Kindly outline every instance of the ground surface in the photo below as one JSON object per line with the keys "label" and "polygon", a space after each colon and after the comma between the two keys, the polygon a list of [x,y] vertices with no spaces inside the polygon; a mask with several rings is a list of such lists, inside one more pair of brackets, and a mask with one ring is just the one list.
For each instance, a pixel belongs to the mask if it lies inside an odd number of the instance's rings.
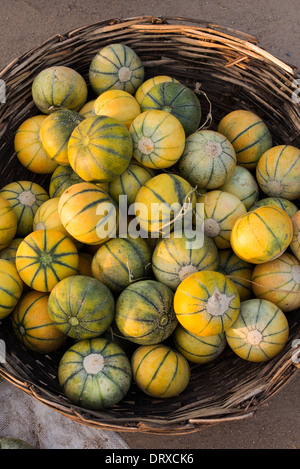
{"label": "ground surface", "polygon": [[[36,47],[55,34],[62,33],[101,20],[113,18],[125,18],[143,15],[196,18],[231,27],[257,36],[261,47],[285,62],[300,67],[300,21],[299,0],[253,0],[249,2],[238,0],[185,0],[185,2],[172,0],[142,2],[138,0],[123,1],[119,0],[102,1],[98,0],[0,0],[0,36],[1,44],[0,69],[29,49]],[[229,448],[246,449],[300,449],[300,407],[299,400],[300,379],[299,372],[295,379],[260,408],[253,417],[241,421],[221,424],[203,429],[198,433],[185,436],[155,436],[135,434],[121,434],[131,448],[170,449],[225,449]]]}

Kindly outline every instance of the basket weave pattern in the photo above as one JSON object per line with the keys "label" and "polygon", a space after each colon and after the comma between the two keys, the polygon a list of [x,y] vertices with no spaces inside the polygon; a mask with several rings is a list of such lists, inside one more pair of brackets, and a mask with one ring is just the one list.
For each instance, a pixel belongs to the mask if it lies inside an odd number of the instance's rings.
{"label": "basket weave pattern", "polygon": [[[172,76],[198,93],[201,101],[203,117],[206,126],[215,130],[220,119],[228,112],[241,108],[252,110],[264,120],[272,134],[274,145],[288,144],[300,147],[300,105],[293,101],[293,84],[298,75],[296,69],[282,62],[258,47],[256,38],[235,30],[204,22],[183,18],[136,17],[122,20],[114,19],[99,22],[61,35],[57,35],[13,61],[0,74],[6,85],[6,104],[0,104],[0,164],[1,186],[17,180],[31,180],[43,185],[48,191],[49,176],[43,176],[29,172],[19,163],[13,149],[13,141],[16,130],[24,120],[39,112],[32,101],[31,88],[33,79],[42,69],[54,65],[63,65],[73,67],[88,80],[88,71],[91,60],[102,47],[111,43],[121,42],[131,47],[140,56],[145,68],[146,78],[157,75],[167,75]],[[57,380],[57,367],[62,351],[40,357],[26,350],[16,340],[11,331],[9,318],[3,319],[0,329],[0,338],[6,342],[6,363],[0,363],[0,375],[38,400],[78,422],[108,430],[166,434],[196,432],[204,425],[244,418],[253,415],[258,406],[285,385],[298,371],[297,364],[293,358],[296,350],[292,343],[300,336],[299,310],[288,315],[290,327],[290,339],[282,352],[269,362],[256,364],[242,360],[226,350],[218,359],[207,365],[191,365],[192,373],[190,384],[183,394],[166,401],[152,398],[142,393],[133,383],[130,392],[120,403],[105,411],[89,411],[73,405],[63,396]]]}

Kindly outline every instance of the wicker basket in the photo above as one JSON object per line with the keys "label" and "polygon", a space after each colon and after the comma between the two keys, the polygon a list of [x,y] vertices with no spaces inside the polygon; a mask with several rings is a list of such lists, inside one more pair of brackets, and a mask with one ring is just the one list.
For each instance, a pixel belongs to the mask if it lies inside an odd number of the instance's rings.
{"label": "wicker basket", "polygon": [[[184,18],[168,18],[139,17],[122,20],[116,19],[99,22],[52,38],[37,48],[31,50],[15,60],[2,71],[0,77],[6,84],[6,104],[0,105],[0,164],[1,186],[16,180],[29,179],[41,183],[47,190],[49,181],[46,177],[27,172],[18,162],[13,149],[14,134],[20,124],[27,118],[38,113],[31,98],[31,85],[34,77],[45,67],[57,64],[73,67],[87,79],[89,64],[100,48],[112,42],[122,42],[134,49],[143,61],[147,77],[161,74],[173,76],[197,92],[201,101],[205,126],[214,129],[224,114],[238,108],[253,110],[266,122],[272,134],[275,144],[291,144],[300,147],[300,106],[293,99],[297,74],[294,68],[282,62],[258,47],[256,38],[234,30],[216,25]],[[120,403],[105,411],[90,411],[73,405],[63,396],[57,380],[57,366],[62,352],[41,356],[27,351],[16,340],[11,331],[9,318],[3,319],[0,330],[0,338],[6,342],[6,363],[0,363],[0,375],[39,401],[72,419],[83,424],[109,430],[164,434],[197,432],[204,425],[245,418],[252,415],[262,403],[285,385],[298,372],[297,361],[293,359],[298,349],[293,346],[300,335],[299,310],[289,314],[290,338],[284,350],[271,361],[257,364],[240,359],[229,350],[225,350],[218,359],[207,365],[193,365],[190,385],[179,397],[163,400],[151,398],[138,390],[134,383],[126,397]]]}

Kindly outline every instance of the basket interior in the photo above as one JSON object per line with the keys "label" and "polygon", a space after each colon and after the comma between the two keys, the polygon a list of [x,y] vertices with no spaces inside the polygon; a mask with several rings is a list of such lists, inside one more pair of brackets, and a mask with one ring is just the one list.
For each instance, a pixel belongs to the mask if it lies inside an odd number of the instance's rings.
{"label": "basket interior", "polygon": [[[102,22],[52,38],[41,46],[28,52],[8,66],[0,75],[6,84],[6,105],[0,104],[0,163],[1,187],[12,181],[28,179],[37,182],[48,190],[50,176],[41,176],[27,171],[18,161],[13,148],[14,135],[18,127],[26,118],[39,113],[31,98],[31,86],[33,79],[43,68],[56,64],[70,66],[82,74],[88,83],[88,71],[91,60],[101,47],[113,42],[123,42],[135,50],[145,66],[146,78],[157,75],[170,75],[197,92],[202,106],[202,125],[207,117],[207,126],[214,131],[220,119],[227,113],[235,109],[249,109],[262,117],[272,134],[274,145],[289,144],[300,147],[300,132],[299,107],[292,100],[292,83],[296,76],[294,69],[280,62],[257,47],[255,39],[239,32],[204,23],[186,19],[166,19],[145,17],[125,20],[114,19]],[[212,363],[205,365],[192,365],[191,381],[184,393],[177,397],[166,400],[152,398],[138,390],[134,382],[128,394],[120,403],[105,411],[90,411],[74,406],[63,396],[57,380],[57,369],[59,360],[65,348],[49,355],[38,355],[25,349],[15,338],[12,332],[9,317],[1,321],[0,337],[6,344],[6,364],[0,364],[0,373],[27,392],[70,417],[89,425],[99,425],[111,429],[164,432],[183,431],[195,431],[202,422],[246,414],[252,409],[269,397],[287,382],[297,371],[291,360],[293,339],[300,333],[299,310],[288,314],[290,329],[290,339],[283,351],[271,361],[257,364],[247,362],[234,355],[228,348]],[[91,91],[88,100],[94,97]]]}

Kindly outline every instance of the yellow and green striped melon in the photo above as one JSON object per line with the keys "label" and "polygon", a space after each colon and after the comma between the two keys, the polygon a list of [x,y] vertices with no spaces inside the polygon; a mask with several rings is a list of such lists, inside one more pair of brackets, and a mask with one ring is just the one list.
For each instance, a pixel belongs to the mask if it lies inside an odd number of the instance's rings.
{"label": "yellow and green striped melon", "polygon": [[54,161],[50,159],[44,150],[41,143],[40,134],[41,125],[47,117],[46,115],[36,115],[27,119],[20,125],[15,133],[14,142],[14,147],[17,157],[23,166],[34,173],[43,174],[50,174],[55,170],[58,164]]}
{"label": "yellow and green striped melon", "polygon": [[124,125],[129,129],[132,122],[141,112],[140,105],[136,100],[133,95],[123,90],[112,89],[106,91],[102,93],[96,98],[93,109],[94,115],[104,116],[111,117],[115,119]]}
{"label": "yellow and green striped melon", "polygon": [[52,113],[46,117],[41,126],[40,131],[40,139],[44,150],[50,159],[60,165],[69,166],[68,151],[68,144],[71,134],[78,124],[84,120],[84,116],[83,116],[77,112],[65,109],[61,109]]}
{"label": "yellow and green striped melon", "polygon": [[300,264],[298,259],[287,251],[277,258],[271,261],[261,264],[255,266],[252,274],[253,290],[256,297],[270,301],[279,307],[284,313],[293,311],[300,307]]}
{"label": "yellow and green striped melon", "polygon": [[113,43],[103,47],[93,58],[90,64],[89,71],[89,80],[92,88],[97,96],[106,91],[112,89],[120,89],[134,95],[139,86],[143,83],[145,74],[143,65],[140,58],[132,48],[122,43]]}
{"label": "yellow and green striped melon", "polygon": [[12,314],[11,318],[13,330],[16,337],[26,348],[40,354],[45,354],[53,352],[61,348],[66,341],[67,336],[58,329],[49,316],[48,307],[49,294],[36,291],[28,291],[21,299]]}
{"label": "yellow and green striped melon", "polygon": [[219,123],[217,130],[229,140],[233,146],[236,152],[237,164],[245,167],[249,169],[254,169],[263,153],[272,146],[272,136],[266,124],[256,113],[246,110],[238,109],[226,114]]}
{"label": "yellow and green striped melon", "polygon": [[59,383],[66,397],[73,403],[87,409],[99,410],[111,407],[121,401],[126,395],[129,390],[132,379],[132,373],[130,361],[125,353],[119,345],[101,337],[91,339],[81,340],[72,345],[63,355],[59,363],[58,370],[58,375]]}
{"label": "yellow and green striped melon", "polygon": [[292,252],[297,258],[299,261],[300,259],[300,210],[295,213],[292,218],[293,232],[293,236],[290,244],[290,248]]}
{"label": "yellow and green striped melon", "polygon": [[255,264],[259,264],[270,261],[278,257],[288,248],[293,236],[293,227],[291,219],[287,213],[279,207],[265,205],[243,215],[237,219],[231,231],[230,240],[231,246],[236,255],[246,261]]}
{"label": "yellow and green striped melon", "polygon": [[119,176],[111,181],[109,185],[109,192],[113,199],[118,203],[119,201],[119,196],[127,196],[127,205],[129,206],[134,203],[137,194],[140,188],[150,179],[155,176],[155,172],[151,169],[140,165],[136,161],[132,160],[126,170]]}
{"label": "yellow and green striped melon", "polygon": [[49,194],[50,198],[60,197],[64,191],[72,185],[82,182],[84,182],[82,178],[80,178],[76,172],[70,167],[72,166],[67,166],[59,165],[52,174],[50,179],[49,188]]}
{"label": "yellow and green striped melon", "polygon": [[256,168],[256,179],[262,191],[270,197],[282,197],[289,200],[295,200],[300,198],[300,149],[290,145],[277,145],[264,152],[259,161]]}
{"label": "yellow and green striped melon", "polygon": [[24,237],[32,231],[33,227],[33,221],[35,214],[38,209],[45,201],[49,199],[49,196],[45,189],[40,185],[34,182],[26,180],[22,180],[9,183],[0,190],[0,195],[7,199],[16,215],[17,219],[17,226],[16,237]]}
{"label": "yellow and green striped melon", "polygon": [[153,252],[152,259],[152,270],[157,280],[165,284],[175,291],[181,281],[193,273],[203,270],[217,270],[219,261],[219,256],[217,248],[213,240],[209,237],[205,235],[198,239],[193,237],[193,233],[172,232],[168,237],[159,240]]}
{"label": "yellow and green striped melon", "polygon": [[186,137],[197,131],[199,127],[201,119],[201,105],[196,93],[186,86],[178,82],[163,82],[155,85],[146,93],[140,105],[141,112],[152,110],[160,110],[168,112],[176,117],[182,125],[184,129]]}
{"label": "yellow and green striped melon", "polygon": [[89,117],[94,116],[94,107],[95,99],[90,99],[92,100],[87,101],[84,105],[78,112],[86,118]]}
{"label": "yellow and green striped melon", "polygon": [[[204,216],[203,223],[204,233],[213,239],[218,249],[226,249],[230,247],[230,234],[237,219],[241,216],[247,213],[246,208],[239,198],[228,192],[215,189],[197,197],[197,204],[204,204]],[[196,205],[196,217],[198,217],[198,223],[201,222],[202,213],[200,211],[201,205]]]}
{"label": "yellow and green striped melon", "polygon": [[259,200],[252,205],[249,209],[250,210],[254,210],[259,207],[267,205],[276,206],[281,208],[286,211],[291,218],[293,217],[298,210],[298,208],[296,204],[289,200],[282,197],[266,197]]}
{"label": "yellow and green striped melon", "polygon": [[225,331],[231,326],[238,316],[240,307],[240,299],[236,285],[226,276],[219,272],[211,271],[199,271],[184,279],[179,285],[175,293],[174,300],[174,310],[179,323],[188,331],[201,336],[209,336],[219,334]]}
{"label": "yellow and green striped melon", "polygon": [[23,239],[24,238],[14,238],[8,246],[0,251],[0,259],[3,259],[12,262],[14,265],[15,263],[16,253],[19,246],[19,245]]}
{"label": "yellow and green striped melon", "polygon": [[14,238],[17,232],[18,222],[17,216],[10,203],[6,198],[2,196],[0,190],[0,250],[2,250],[10,245]]}
{"label": "yellow and green striped melon", "polygon": [[133,145],[129,130],[117,120],[110,117],[102,116],[95,116],[84,119],[74,130],[69,140],[68,147],[68,154],[69,162],[74,171],[85,181],[90,182],[109,182],[124,172],[127,168],[132,158]]}
{"label": "yellow and green striped melon", "polygon": [[219,263],[217,271],[230,278],[237,288],[239,296],[241,301],[247,300],[253,297],[252,276],[254,265],[250,263],[245,261],[236,255],[231,248],[219,250]]}
{"label": "yellow and green striped melon", "polygon": [[230,142],[219,133],[211,130],[201,130],[193,133],[186,138],[184,151],[179,161],[179,174],[193,185],[200,189],[212,190],[218,188],[230,178],[236,166],[236,158],[235,151]]}
{"label": "yellow and green striped melon", "polygon": [[100,187],[92,183],[85,182],[74,184],[64,191],[59,200],[58,209],[59,216],[64,227],[72,238],[82,243],[90,245],[99,245],[112,237],[116,236],[116,228],[118,221],[118,213],[116,205],[112,198]]}
{"label": "yellow and green striped melon", "polygon": [[33,222],[33,231],[44,229],[53,229],[61,231],[63,233],[68,235],[68,233],[64,227],[61,221],[58,211],[59,197],[54,197],[56,198],[51,198],[46,201],[40,206],[35,214]]}
{"label": "yellow and green striped melon", "polygon": [[131,360],[133,379],[136,384],[144,393],[153,397],[165,399],[177,396],[185,390],[190,382],[191,372],[189,364],[185,357],[175,349],[163,344],[155,345],[143,345],[137,348],[133,354]]}
{"label": "yellow and green striped melon", "polygon": [[155,280],[140,280],[131,284],[122,291],[119,296],[116,303],[115,322],[117,327],[123,336],[129,340],[137,344],[146,345],[156,344],[161,342],[168,338],[173,332],[177,324],[177,320],[174,312],[173,303],[174,294],[172,290],[162,283]]}
{"label": "yellow and green striped melon", "polygon": [[6,317],[13,311],[21,297],[23,290],[23,282],[14,264],[6,259],[0,259],[0,320]]}
{"label": "yellow and green striped melon", "polygon": [[48,305],[48,309],[50,317],[59,330],[68,336],[76,340],[90,339],[98,336],[105,332],[112,322],[114,318],[115,308],[115,301],[113,296],[109,289],[101,282],[95,278],[83,275],[74,275],[61,280],[52,290],[49,297]]}
{"label": "yellow and green striped melon", "polygon": [[185,141],[185,132],[183,127],[178,119],[167,111],[159,110],[151,110],[140,113],[133,121],[129,130],[132,138],[133,146],[133,156],[141,165],[154,169],[164,169],[173,166],[179,159],[184,151]]}
{"label": "yellow and green striped melon", "polygon": [[77,111],[84,105],[87,99],[88,92],[87,85],[83,77],[76,71],[70,67],[62,66],[51,66],[40,71],[35,78],[32,85],[32,97],[35,104],[40,111],[44,114],[48,114],[59,109],[67,109]]}
{"label": "yellow and green striped melon", "polygon": [[184,215],[187,218],[195,208],[196,200],[195,192],[189,183],[184,179],[176,174],[166,173],[161,173],[150,179],[141,187],[136,196],[134,207],[136,218],[141,229],[146,233],[151,234],[151,237],[159,237],[159,235],[167,235],[174,229],[179,230],[182,226],[184,219]]}
{"label": "yellow and green striped melon", "polygon": [[237,165],[232,174],[229,178],[223,185],[219,187],[219,191],[220,190],[231,193],[239,198],[248,210],[258,201],[259,195],[259,187],[254,176],[251,171],[244,167],[239,165]]}
{"label": "yellow and green striped melon", "polygon": [[226,346],[226,338],[224,332],[211,336],[203,337],[192,333],[183,328],[179,323],[174,332],[173,339],[174,337],[174,344],[176,348],[189,362],[199,364],[204,364],[212,362],[222,353]]}
{"label": "yellow and green striped melon", "polygon": [[120,292],[133,282],[149,277],[151,273],[151,250],[147,242],[142,238],[133,238],[129,237],[111,239],[105,242],[98,250],[95,254],[92,261],[92,272],[95,278],[102,282],[113,292]]}
{"label": "yellow and green striped melon", "polygon": [[172,77],[165,75],[157,75],[149,78],[142,83],[137,90],[135,94],[135,99],[139,102],[137,103],[141,104],[142,100],[149,90],[154,86],[160,83],[167,82],[178,82],[178,80]]}
{"label": "yellow and green striped melon", "polygon": [[225,332],[227,343],[236,355],[245,360],[253,362],[262,362],[270,360],[281,352],[287,342],[289,334],[289,327],[287,319],[284,313],[275,305],[271,302],[263,299],[254,298],[241,303],[240,312],[238,318],[229,329]]}
{"label": "yellow and green striped melon", "polygon": [[42,292],[50,292],[57,283],[64,278],[78,273],[78,252],[76,247],[72,240],[60,231],[51,229],[34,231],[25,237],[19,246],[16,255],[16,266],[19,274],[24,283],[34,290]]}

